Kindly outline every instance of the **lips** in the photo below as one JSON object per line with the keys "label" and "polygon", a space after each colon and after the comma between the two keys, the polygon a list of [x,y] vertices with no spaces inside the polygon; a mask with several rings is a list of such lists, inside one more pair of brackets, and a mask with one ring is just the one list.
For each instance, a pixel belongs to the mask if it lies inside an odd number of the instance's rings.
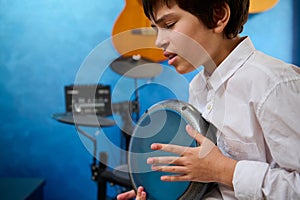
{"label": "lips", "polygon": [[170,65],[172,65],[175,61],[177,54],[169,52],[166,52],[166,51],[162,54],[169,60],[168,63]]}

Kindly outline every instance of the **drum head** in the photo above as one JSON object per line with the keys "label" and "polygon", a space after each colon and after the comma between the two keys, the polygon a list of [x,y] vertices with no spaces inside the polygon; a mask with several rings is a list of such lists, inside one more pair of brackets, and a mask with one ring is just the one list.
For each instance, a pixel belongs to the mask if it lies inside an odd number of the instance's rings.
{"label": "drum head", "polygon": [[152,143],[160,143],[173,144],[190,147],[194,147],[198,145],[194,139],[189,136],[185,129],[186,125],[189,124],[201,133],[206,135],[208,129],[208,125],[202,118],[199,112],[195,108],[188,104],[177,100],[167,100],[154,105],[141,117],[134,130],[131,139],[129,147],[129,153],[128,160],[130,177],[135,190],[139,186],[143,186],[147,194],[148,199],[193,199],[197,198],[204,193],[208,185],[203,183],[183,182],[164,182],[160,180],[161,176],[168,173],[163,172],[151,171],[151,165],[146,164],[149,157],[160,156],[179,156],[173,154],[161,151],[153,151],[150,147]]}

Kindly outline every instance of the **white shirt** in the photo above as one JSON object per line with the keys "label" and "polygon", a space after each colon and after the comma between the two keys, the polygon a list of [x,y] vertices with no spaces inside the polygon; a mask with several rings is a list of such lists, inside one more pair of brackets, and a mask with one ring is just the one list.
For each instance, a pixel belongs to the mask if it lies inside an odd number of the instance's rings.
{"label": "white shirt", "polygon": [[219,183],[222,199],[300,199],[300,68],[286,63],[266,55],[256,50],[248,36],[231,53],[218,67],[210,77],[206,76],[203,69],[190,83],[190,103],[198,109],[206,120],[215,125],[218,130],[217,135],[217,145],[225,155],[239,161],[236,166],[233,179],[234,191]]}

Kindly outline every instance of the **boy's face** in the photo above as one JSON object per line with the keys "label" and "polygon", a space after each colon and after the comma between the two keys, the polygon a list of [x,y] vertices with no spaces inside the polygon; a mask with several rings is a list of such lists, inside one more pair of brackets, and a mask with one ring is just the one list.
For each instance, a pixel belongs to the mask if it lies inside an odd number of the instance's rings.
{"label": "boy's face", "polygon": [[168,59],[168,63],[174,66],[177,71],[182,74],[190,72],[194,70],[198,67],[211,61],[209,54],[215,50],[210,48],[214,48],[215,37],[212,29],[209,29],[201,23],[197,17],[173,4],[172,6],[168,7],[164,5],[156,8],[156,12],[154,14],[154,19],[152,19],[152,24],[157,28],[158,32],[156,43],[157,46],[164,49],[164,54]]}

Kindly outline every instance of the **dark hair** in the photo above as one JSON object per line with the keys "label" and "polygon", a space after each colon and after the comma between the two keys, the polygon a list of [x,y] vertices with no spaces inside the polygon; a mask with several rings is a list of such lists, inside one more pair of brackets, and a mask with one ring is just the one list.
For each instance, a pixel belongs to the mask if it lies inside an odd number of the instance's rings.
{"label": "dark hair", "polygon": [[215,14],[227,3],[230,8],[231,15],[227,25],[225,28],[225,34],[227,38],[232,38],[236,36],[243,31],[243,27],[246,22],[248,18],[249,0],[143,0],[143,6],[145,14],[149,19],[154,19],[154,14],[155,10],[160,6],[165,5],[169,7],[174,3],[175,3],[182,9],[194,15],[205,24],[208,28],[212,28],[216,27],[218,19]]}

